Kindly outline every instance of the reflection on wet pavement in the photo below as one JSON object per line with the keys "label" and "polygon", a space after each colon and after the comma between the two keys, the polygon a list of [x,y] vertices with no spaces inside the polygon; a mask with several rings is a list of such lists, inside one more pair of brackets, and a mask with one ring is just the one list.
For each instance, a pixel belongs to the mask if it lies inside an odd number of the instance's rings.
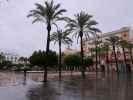
{"label": "reflection on wet pavement", "polygon": [[[31,75],[28,75],[27,80],[25,85],[21,84],[14,86],[10,86],[0,87],[0,100],[132,100],[133,96],[132,94],[133,90],[133,75],[129,74],[118,74],[120,75],[115,74],[111,75],[101,74],[102,73],[98,74],[98,78],[94,78],[94,74],[89,76],[88,75],[86,79],[82,79],[80,76],[76,76],[66,77],[61,81],[55,80],[51,80],[47,83],[43,84],[42,83],[38,81],[32,80]],[[15,79],[22,78],[23,74],[14,74]],[[23,83],[21,79],[20,84],[21,82]],[[1,78],[0,78],[0,79],[2,82]],[[0,76],[1,77],[1,73]]]}

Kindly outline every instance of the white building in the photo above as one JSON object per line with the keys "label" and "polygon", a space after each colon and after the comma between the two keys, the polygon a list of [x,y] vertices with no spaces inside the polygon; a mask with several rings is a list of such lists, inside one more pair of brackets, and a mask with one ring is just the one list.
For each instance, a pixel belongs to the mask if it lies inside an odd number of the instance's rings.
{"label": "white building", "polygon": [[19,56],[16,54],[4,52],[0,52],[0,54],[4,56],[6,61],[10,61],[14,64],[18,64],[19,63],[18,59],[19,61]]}

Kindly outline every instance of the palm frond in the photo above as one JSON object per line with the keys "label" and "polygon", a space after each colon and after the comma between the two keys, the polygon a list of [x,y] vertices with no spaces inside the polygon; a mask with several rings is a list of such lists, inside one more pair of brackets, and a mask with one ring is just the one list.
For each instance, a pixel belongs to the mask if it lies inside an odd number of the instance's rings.
{"label": "palm frond", "polygon": [[68,10],[64,9],[62,9],[58,11],[54,14],[53,18],[54,17],[55,19],[56,16],[61,15]]}
{"label": "palm frond", "polygon": [[61,7],[61,4],[58,4],[54,6],[54,9],[57,10]]}
{"label": "palm frond", "polygon": [[37,22],[42,22],[45,21],[40,18],[35,18],[32,22],[33,24]]}
{"label": "palm frond", "polygon": [[62,41],[60,42],[66,45],[67,44],[68,45],[72,43],[72,41],[70,37],[69,36],[69,32],[65,30],[66,31],[58,30],[56,31],[58,32],[54,32],[51,36],[51,41],[57,42]]}
{"label": "palm frond", "polygon": [[82,11],[79,13],[74,15],[75,17],[75,19],[68,18],[66,21],[67,21],[67,23],[66,27],[69,31],[69,32],[73,33],[73,37],[72,35],[73,38],[75,36],[77,39],[77,43],[78,41],[80,36],[80,32],[84,33],[83,34],[83,38],[84,36],[87,40],[90,36],[90,35],[95,36],[97,37],[96,32],[102,32],[97,28],[91,26],[94,26],[98,24],[95,20],[91,20],[91,18],[94,16],[87,14],[89,13],[84,13],[86,12]]}
{"label": "palm frond", "polygon": [[96,33],[98,32],[101,33],[101,30],[97,28],[93,27],[89,27],[90,30]]}
{"label": "palm frond", "polygon": [[45,11],[46,8],[42,5],[38,3],[35,4],[37,10],[38,9],[40,11]]}
{"label": "palm frond", "polygon": [[49,2],[50,1],[45,1],[44,4],[35,3],[37,4],[35,4],[36,8],[36,9],[30,11],[30,14],[26,17],[34,17],[35,18],[33,22],[34,23],[38,21],[41,21],[47,23],[45,24],[49,24],[54,25],[52,24],[56,23],[56,21],[60,21],[64,19],[60,17],[63,17],[61,15],[65,12],[67,11],[64,9],[58,9],[62,6],[59,4],[54,4],[54,1],[52,0]]}
{"label": "palm frond", "polygon": [[97,25],[99,23],[94,20],[90,20],[92,21],[89,21],[87,25],[88,27],[93,25]]}

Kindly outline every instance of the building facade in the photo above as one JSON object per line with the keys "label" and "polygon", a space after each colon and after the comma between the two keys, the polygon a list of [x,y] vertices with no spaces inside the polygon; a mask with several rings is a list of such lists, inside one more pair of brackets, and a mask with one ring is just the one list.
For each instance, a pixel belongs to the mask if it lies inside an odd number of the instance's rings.
{"label": "building facade", "polygon": [[[115,36],[118,36],[119,38],[123,38],[122,39],[130,42],[133,43],[133,31],[131,27],[125,27],[121,28],[117,30],[110,32],[99,35],[100,36],[96,38],[92,38],[88,40],[85,39],[83,43],[83,48],[85,57],[86,56],[92,56],[92,48],[95,48],[96,47],[95,42],[97,40],[101,40],[99,41],[103,42],[107,41],[107,38]],[[116,47],[117,60],[118,59],[120,61],[124,61],[124,57],[123,55],[122,48],[120,47]],[[112,49],[112,48],[111,44],[110,47],[111,49],[109,50],[108,57],[109,61],[112,62],[115,60],[114,53]],[[98,58],[99,63],[103,62],[102,61],[106,62],[106,55],[102,55],[99,57]],[[126,53],[126,58],[127,60],[130,59],[130,56],[127,50]],[[96,59],[96,57],[94,57],[94,62]]]}
{"label": "building facade", "polygon": [[117,36],[123,39],[123,40],[127,40],[128,41],[133,42],[133,32],[131,28],[129,27],[124,27],[115,31],[110,32],[102,34],[97,38],[92,38],[88,40],[84,40],[83,45],[84,52],[85,54],[83,55],[90,56],[91,54],[91,48],[95,48],[95,44],[94,41],[99,39],[100,40],[103,42],[107,40],[106,39],[113,36]]}
{"label": "building facade", "polygon": [[19,56],[15,54],[4,52],[0,52],[0,55],[4,56],[6,61],[9,61],[13,63],[14,64],[18,64],[19,62]]}
{"label": "building facade", "polygon": [[68,47],[64,49],[63,53],[66,55],[67,55],[75,54],[79,51],[75,49],[71,49],[70,47]]}

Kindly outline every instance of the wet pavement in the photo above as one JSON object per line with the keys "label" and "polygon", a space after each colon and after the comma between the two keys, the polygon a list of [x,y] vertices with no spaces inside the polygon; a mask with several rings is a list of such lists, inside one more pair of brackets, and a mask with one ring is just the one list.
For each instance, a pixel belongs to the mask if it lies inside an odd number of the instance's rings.
{"label": "wet pavement", "polygon": [[49,79],[49,81],[47,83],[43,84],[39,81],[42,79],[43,79],[43,74],[38,74],[34,73],[30,74],[27,74],[27,78],[26,80],[23,76],[23,73],[6,72],[0,72],[0,100],[133,100],[133,75],[129,74],[120,74],[118,75],[114,73],[109,75],[101,73],[97,74],[97,76],[93,73],[87,75],[86,79],[82,79],[79,75],[75,76],[73,76],[63,77],[63,80],[62,81],[58,81],[58,79]]}

